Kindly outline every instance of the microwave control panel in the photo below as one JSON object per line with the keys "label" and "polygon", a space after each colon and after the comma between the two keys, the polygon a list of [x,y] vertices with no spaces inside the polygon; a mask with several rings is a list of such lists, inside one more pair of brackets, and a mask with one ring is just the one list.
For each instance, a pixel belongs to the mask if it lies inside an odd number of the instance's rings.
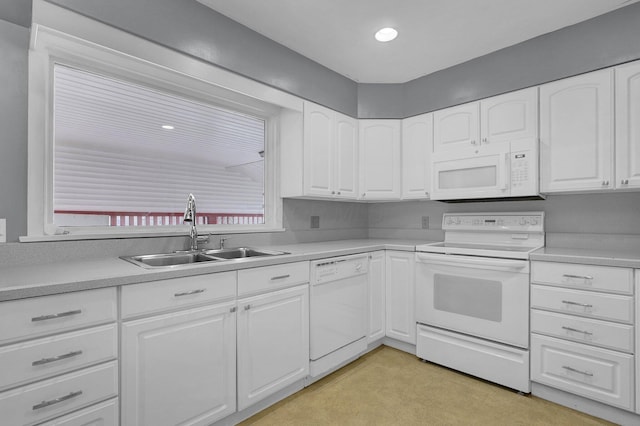
{"label": "microwave control panel", "polygon": [[517,196],[523,194],[529,194],[537,192],[538,173],[537,172],[537,161],[533,151],[530,150],[514,151],[510,153],[510,170],[511,192],[511,196]]}

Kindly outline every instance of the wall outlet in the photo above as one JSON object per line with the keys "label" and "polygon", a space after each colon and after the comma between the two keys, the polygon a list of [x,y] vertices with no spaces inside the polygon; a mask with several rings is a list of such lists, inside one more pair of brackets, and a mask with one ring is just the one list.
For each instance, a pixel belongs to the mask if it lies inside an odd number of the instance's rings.
{"label": "wall outlet", "polygon": [[320,226],[320,217],[318,216],[311,216],[310,227],[313,228],[319,228]]}
{"label": "wall outlet", "polygon": [[421,221],[421,228],[424,229],[429,229],[429,217],[427,216],[422,216]]}
{"label": "wall outlet", "polygon": [[4,219],[0,219],[0,243],[2,243],[6,242],[6,219],[2,218]]}

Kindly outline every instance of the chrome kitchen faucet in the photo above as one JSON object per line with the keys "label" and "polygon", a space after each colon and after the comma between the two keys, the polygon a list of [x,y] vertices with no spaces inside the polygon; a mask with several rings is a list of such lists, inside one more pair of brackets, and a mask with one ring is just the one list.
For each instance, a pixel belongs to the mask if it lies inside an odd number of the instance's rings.
{"label": "chrome kitchen faucet", "polygon": [[196,225],[196,204],[195,197],[191,192],[188,196],[187,203],[183,220],[184,223],[190,222],[191,226],[189,235],[191,239],[191,250],[196,251],[198,242],[198,235]]}

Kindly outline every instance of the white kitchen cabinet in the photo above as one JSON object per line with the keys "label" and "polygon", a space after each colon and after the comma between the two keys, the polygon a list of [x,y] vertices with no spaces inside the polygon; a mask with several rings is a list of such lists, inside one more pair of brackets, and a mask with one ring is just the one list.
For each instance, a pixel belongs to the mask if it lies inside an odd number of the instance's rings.
{"label": "white kitchen cabinet", "polygon": [[368,272],[369,292],[369,320],[368,343],[370,343],[385,337],[386,329],[385,322],[386,310],[385,306],[386,304],[385,283],[386,279],[385,274],[385,250],[373,252],[369,254],[369,268]]}
{"label": "white kitchen cabinet", "polygon": [[613,69],[606,69],[550,83],[540,86],[540,138],[541,192],[546,193],[609,189],[614,188],[613,161],[614,138],[613,117]]}
{"label": "white kitchen cabinet", "polygon": [[480,144],[489,144],[503,142],[510,142],[525,139],[531,139],[536,140],[538,136],[538,88],[534,87],[484,99],[480,101]]}
{"label": "white kitchen cabinet", "polygon": [[238,389],[238,409],[242,410],[307,376],[309,372],[309,293],[308,284],[298,286],[238,300],[238,322],[237,331],[238,369],[237,373]]}
{"label": "white kitchen cabinet", "polygon": [[364,200],[399,200],[402,192],[401,183],[401,120],[359,120],[359,155],[360,177],[359,182],[360,198]]}
{"label": "white kitchen cabinet", "polygon": [[119,419],[118,400],[115,398],[78,411],[73,413],[42,424],[39,426],[119,426]]}
{"label": "white kitchen cabinet", "polygon": [[416,345],[415,294],[415,252],[387,251],[385,263],[386,289],[386,336],[398,340]]}
{"label": "white kitchen cabinet", "polygon": [[616,156],[615,185],[617,189],[640,188],[640,65],[640,60],[615,68],[615,85],[616,111],[615,115],[616,129]]}
{"label": "white kitchen cabinet", "polygon": [[[283,195],[288,196],[303,196],[310,197],[356,199],[358,195],[357,187],[358,181],[358,127],[357,120],[322,106],[309,102],[304,102],[302,156],[296,159],[291,153],[295,151],[296,146],[283,146],[282,178],[286,180],[283,184]],[[284,144],[300,144],[299,140],[284,137]]]}
{"label": "white kitchen cabinet", "polygon": [[235,301],[178,311],[122,323],[121,339],[122,347],[121,391],[122,395],[122,425],[152,426],[185,424],[194,425],[208,425],[235,412],[236,378],[236,307]]}
{"label": "white kitchen cabinet", "polygon": [[633,379],[637,363],[633,341],[636,333],[634,305],[633,271],[627,268],[567,263],[533,261],[531,272],[531,380],[607,404],[631,411],[636,410],[636,385]]}
{"label": "white kitchen cabinet", "polygon": [[480,112],[479,106],[479,102],[472,102],[440,110],[433,113],[434,125],[434,152],[439,152],[447,150],[465,148],[479,144],[480,140],[479,116]]}
{"label": "white kitchen cabinet", "polygon": [[433,114],[429,113],[409,118],[402,120],[402,199],[429,199],[430,186],[431,154],[433,150]]}

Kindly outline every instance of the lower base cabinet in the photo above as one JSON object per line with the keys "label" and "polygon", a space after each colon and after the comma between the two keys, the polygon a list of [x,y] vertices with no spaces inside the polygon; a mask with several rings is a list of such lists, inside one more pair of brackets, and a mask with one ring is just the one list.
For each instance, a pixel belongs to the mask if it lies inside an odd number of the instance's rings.
{"label": "lower base cabinet", "polygon": [[385,267],[386,279],[386,336],[404,342],[414,345],[416,344],[415,293],[415,252],[387,251]]}
{"label": "lower base cabinet", "polygon": [[238,386],[238,411],[242,410],[307,376],[309,371],[309,295],[308,284],[255,296],[238,300],[238,321],[237,334],[238,368],[237,374]]}
{"label": "lower base cabinet", "polygon": [[116,398],[101,403],[48,422],[44,423],[38,426],[119,426],[118,400]]}
{"label": "lower base cabinet", "polygon": [[121,379],[122,425],[150,426],[199,425],[208,425],[235,412],[236,378],[236,309],[234,301],[124,322],[122,326],[122,375]]}

